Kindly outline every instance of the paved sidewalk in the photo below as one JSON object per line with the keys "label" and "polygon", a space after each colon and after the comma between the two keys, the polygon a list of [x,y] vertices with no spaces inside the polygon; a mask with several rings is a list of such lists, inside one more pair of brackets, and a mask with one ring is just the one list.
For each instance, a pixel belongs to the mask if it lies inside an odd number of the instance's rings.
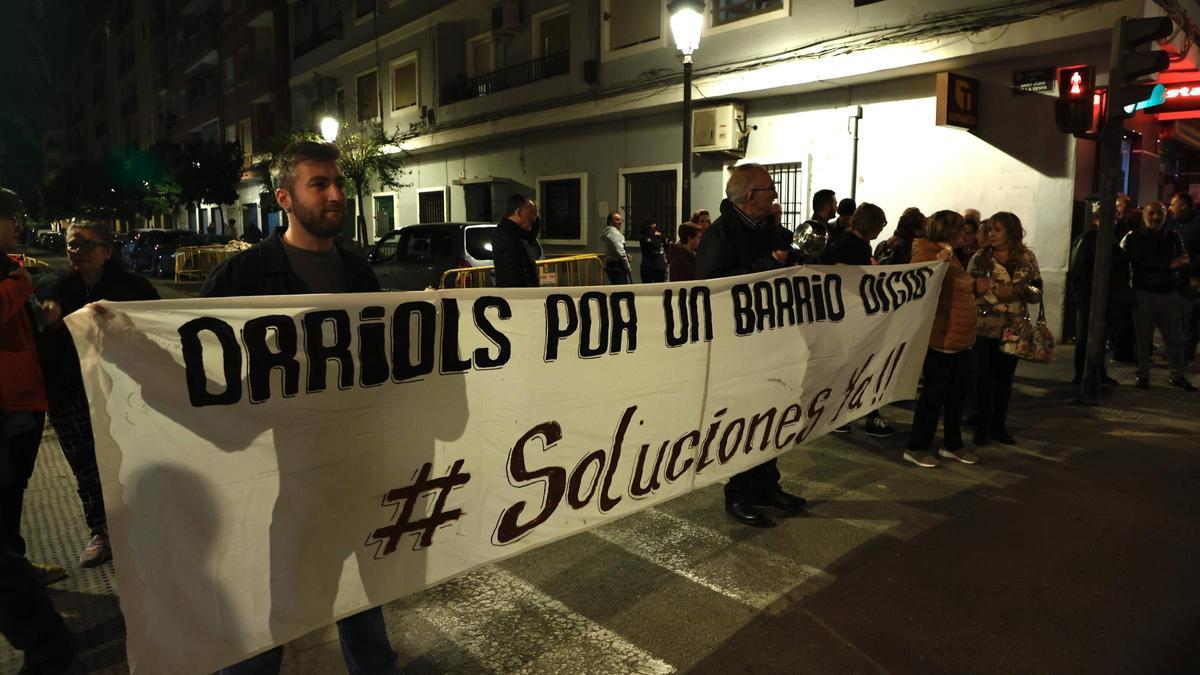
{"label": "paved sidewalk", "polygon": [[[740,527],[723,516],[721,486],[710,487],[631,517],[489,567],[384,608],[404,672],[655,673],[680,672],[1200,672],[1200,582],[1193,576],[1200,545],[1200,397],[1164,387],[1135,390],[1131,368],[1114,365],[1109,372],[1127,385],[1107,390],[1102,406],[1079,406],[1068,380],[1071,347],[1065,347],[1058,363],[1048,366],[1021,364],[1010,424],[1018,445],[980,448],[981,465],[922,470],[901,461],[912,406],[894,406],[885,411],[901,430],[893,439],[868,439],[857,422],[850,436],[830,435],[781,459],[785,485],[812,501],[809,517],[786,519],[769,532]],[[80,672],[127,672],[112,563],[95,570],[78,569],[76,559],[87,538],[72,476],[51,431],[47,433],[27,499],[25,527],[33,559],[64,565],[72,574],[50,590],[80,645]],[[333,628],[308,635],[286,648],[285,673],[344,673]],[[20,656],[0,643],[0,673],[15,672]],[[1166,372],[1156,368],[1155,381],[1165,384]]]}

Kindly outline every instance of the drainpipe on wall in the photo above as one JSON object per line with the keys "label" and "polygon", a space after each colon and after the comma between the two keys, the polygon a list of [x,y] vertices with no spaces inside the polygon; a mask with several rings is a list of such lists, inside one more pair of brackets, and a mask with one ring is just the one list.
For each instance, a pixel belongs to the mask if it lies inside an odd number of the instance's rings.
{"label": "drainpipe on wall", "polygon": [[858,152],[859,140],[859,124],[863,114],[862,106],[855,106],[854,111],[849,118],[849,127],[848,131],[852,137],[852,154],[851,173],[850,198],[857,203],[856,197],[857,177]]}

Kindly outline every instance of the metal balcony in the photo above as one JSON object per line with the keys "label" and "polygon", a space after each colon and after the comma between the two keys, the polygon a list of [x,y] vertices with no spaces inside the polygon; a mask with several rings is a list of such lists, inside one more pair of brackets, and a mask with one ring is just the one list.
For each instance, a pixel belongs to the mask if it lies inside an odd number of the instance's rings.
{"label": "metal balcony", "polygon": [[526,62],[509,66],[487,73],[469,78],[464,78],[457,83],[443,87],[441,91],[441,104],[449,104],[514,88],[552,77],[568,73],[570,69],[569,52],[560,52]]}

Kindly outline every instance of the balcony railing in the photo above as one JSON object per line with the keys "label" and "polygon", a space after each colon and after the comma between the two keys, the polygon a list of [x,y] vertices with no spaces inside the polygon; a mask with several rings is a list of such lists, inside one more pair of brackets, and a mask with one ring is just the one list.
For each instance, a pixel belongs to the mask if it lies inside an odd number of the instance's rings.
{"label": "balcony railing", "polygon": [[293,46],[293,58],[297,58],[334,39],[342,38],[342,23],[338,21],[317,29],[309,36],[296,42]]}
{"label": "balcony railing", "polygon": [[470,78],[464,78],[457,83],[443,87],[441,93],[441,104],[449,104],[510,89],[541,80],[568,73],[570,68],[569,52],[560,52],[526,62],[510,66]]}

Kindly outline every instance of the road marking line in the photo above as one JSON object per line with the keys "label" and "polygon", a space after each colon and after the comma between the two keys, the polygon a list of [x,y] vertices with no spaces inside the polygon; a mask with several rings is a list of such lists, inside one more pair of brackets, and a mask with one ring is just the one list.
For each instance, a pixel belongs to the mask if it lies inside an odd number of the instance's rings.
{"label": "road marking line", "polygon": [[628,552],[726,597],[754,608],[763,609],[798,586],[816,578],[824,586],[834,578],[822,570],[760,547],[736,541],[732,537],[652,507],[641,513],[594,530],[591,534]]}
{"label": "road marking line", "polygon": [[546,673],[569,672],[626,673],[638,675],[663,675],[676,672],[674,667],[648,653],[611,630],[574,611],[560,601],[544,593],[531,584],[496,566],[487,566],[466,575],[423,591],[417,602],[405,610],[416,614],[473,657],[489,672],[508,673]]}

